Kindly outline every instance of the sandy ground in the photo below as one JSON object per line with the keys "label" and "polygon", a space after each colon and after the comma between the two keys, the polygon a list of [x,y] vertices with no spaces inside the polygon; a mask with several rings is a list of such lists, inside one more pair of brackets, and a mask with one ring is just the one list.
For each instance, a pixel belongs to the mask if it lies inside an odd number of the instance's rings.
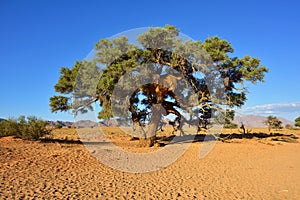
{"label": "sandy ground", "polygon": [[[128,173],[115,170],[104,165],[91,155],[82,144],[68,141],[52,142],[26,141],[9,137],[0,138],[0,199],[300,199],[300,143],[291,143],[272,141],[268,139],[235,139],[225,142],[219,141],[211,152],[204,159],[199,159],[199,152],[204,142],[194,142],[190,147],[176,162],[163,169],[148,173]],[[68,140],[76,134],[69,130],[59,134],[61,137]],[[122,138],[123,143],[131,144],[130,140]]]}

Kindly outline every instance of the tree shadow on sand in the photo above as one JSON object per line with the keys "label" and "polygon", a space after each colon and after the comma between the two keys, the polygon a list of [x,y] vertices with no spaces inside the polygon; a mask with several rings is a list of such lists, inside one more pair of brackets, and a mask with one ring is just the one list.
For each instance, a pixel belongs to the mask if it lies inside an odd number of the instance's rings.
{"label": "tree shadow on sand", "polygon": [[159,137],[157,138],[159,143],[165,144],[172,143],[180,143],[199,142],[214,141],[218,140],[224,142],[229,141],[235,139],[265,139],[269,138],[270,140],[290,143],[294,143],[299,142],[296,140],[300,138],[293,134],[272,133],[269,134],[260,132],[261,133],[251,133],[239,134],[241,133],[223,134],[216,135],[208,134],[203,134],[191,135],[177,136],[175,139],[175,135]]}
{"label": "tree shadow on sand", "polygon": [[[164,146],[169,144],[182,143],[189,143],[202,142],[215,141],[230,142],[231,140],[238,139],[268,139],[273,141],[277,141],[291,143],[297,143],[299,138],[295,135],[293,134],[271,133],[270,134],[259,132],[261,133],[247,133],[243,134],[239,133],[225,134],[214,135],[210,134],[203,134],[191,135],[177,136],[173,135],[169,136],[161,136],[156,138],[157,142],[160,146]],[[79,140],[67,139],[68,138],[63,139],[45,138],[41,139],[40,138],[40,142],[45,143],[50,143],[71,144],[75,144],[98,145],[105,145],[109,143],[110,142],[97,142],[93,141],[87,142],[83,142]]]}
{"label": "tree shadow on sand", "polygon": [[298,141],[296,140],[300,138],[293,134],[274,133],[270,133],[270,134],[260,132],[258,133],[251,133],[239,134],[235,133],[231,134],[220,134],[219,138],[221,138],[218,140],[224,141],[234,139],[269,139],[275,141],[279,141],[283,142],[294,143]]}
{"label": "tree shadow on sand", "polygon": [[64,139],[48,138],[44,138],[40,139],[40,142],[45,143],[53,143],[68,144],[81,144],[83,143],[79,140],[68,139]]}
{"label": "tree shadow on sand", "polygon": [[39,142],[46,143],[51,143],[68,144],[76,144],[93,145],[105,145],[110,143],[108,142],[88,141],[86,141],[82,142],[81,140],[65,139],[44,138],[39,140],[41,141]]}

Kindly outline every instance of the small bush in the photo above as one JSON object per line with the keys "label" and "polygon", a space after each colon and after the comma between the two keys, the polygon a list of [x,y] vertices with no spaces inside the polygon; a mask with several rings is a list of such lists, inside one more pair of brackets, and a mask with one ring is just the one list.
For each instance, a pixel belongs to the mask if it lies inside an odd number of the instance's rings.
{"label": "small bush", "polygon": [[61,124],[57,124],[56,123],[55,128],[60,129],[63,127]]}
{"label": "small bush", "polygon": [[44,136],[50,133],[51,131],[46,128],[47,124],[47,122],[32,116],[25,118],[25,116],[21,116],[17,119],[11,119],[4,121],[0,122],[0,137],[8,136],[12,136],[19,137],[24,139],[35,140],[39,139]]}
{"label": "small bush", "polygon": [[238,127],[238,125],[234,123],[225,123],[223,127],[224,128],[233,129]]}
{"label": "small bush", "polygon": [[295,119],[295,125],[294,123],[295,127],[300,127],[300,116]]}
{"label": "small bush", "polygon": [[19,131],[19,125],[16,121],[12,119],[7,119],[9,120],[1,121],[0,124],[0,137],[11,136],[16,136],[16,135]]}
{"label": "small bush", "polygon": [[290,124],[286,124],[285,127],[287,129],[293,129],[293,126]]}

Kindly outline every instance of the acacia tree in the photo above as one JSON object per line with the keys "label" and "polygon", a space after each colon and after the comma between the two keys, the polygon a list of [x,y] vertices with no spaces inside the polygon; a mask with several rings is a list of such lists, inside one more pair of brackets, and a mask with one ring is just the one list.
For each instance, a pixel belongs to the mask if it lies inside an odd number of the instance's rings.
{"label": "acacia tree", "polygon": [[268,119],[263,122],[267,125],[268,125],[269,132],[270,131],[271,131],[272,128],[277,129],[281,129],[282,127],[282,123],[277,117],[273,116],[269,116],[266,118]]}
{"label": "acacia tree", "polygon": [[[159,28],[149,28],[148,32],[140,34],[137,39],[139,45],[130,44],[127,37],[123,36],[111,40],[107,39],[100,40],[95,46],[95,58],[90,61],[77,61],[71,69],[63,67],[60,71],[61,75],[55,87],[56,92],[63,94],[50,97],[50,105],[52,112],[73,110],[74,114],[87,112],[92,109],[93,102],[98,102],[102,108],[97,118],[106,119],[113,117],[113,108],[117,112],[125,111],[130,113],[130,120],[139,126],[143,126],[150,121],[154,124],[153,131],[158,127],[162,115],[174,114],[179,124],[188,123],[193,124],[196,118],[199,122],[198,127],[212,117],[218,103],[217,99],[225,99],[229,108],[240,107],[245,103],[247,90],[244,86],[245,82],[255,83],[264,81],[264,76],[268,69],[260,64],[260,60],[249,56],[241,57],[229,57],[234,50],[229,42],[216,36],[207,38],[204,42],[199,41],[183,40],[179,38],[179,30],[173,26],[167,26]],[[143,74],[144,84],[137,85],[128,98],[129,106],[119,103],[125,96],[119,96],[116,101],[113,97],[118,84],[123,81],[122,77],[131,72],[130,79],[122,83],[122,95],[127,90],[132,90],[131,83],[140,81],[140,77],[135,74]],[[183,118],[181,110],[188,110],[194,116],[187,119]],[[184,98],[179,98],[175,88],[185,92]],[[153,74],[158,75],[152,82],[144,81]],[[138,71],[136,66],[142,66]],[[73,102],[70,101],[73,94]],[[189,102],[193,101],[192,107]],[[203,75],[199,77],[199,72]]]}

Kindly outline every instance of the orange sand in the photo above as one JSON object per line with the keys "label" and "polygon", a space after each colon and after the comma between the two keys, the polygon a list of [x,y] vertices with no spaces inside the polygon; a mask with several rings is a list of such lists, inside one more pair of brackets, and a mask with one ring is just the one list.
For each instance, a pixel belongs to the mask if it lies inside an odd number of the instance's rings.
{"label": "orange sand", "polygon": [[228,143],[219,141],[209,155],[200,160],[198,155],[203,142],[194,142],[183,156],[166,168],[153,172],[141,174],[136,174],[117,171],[102,164],[96,158],[92,157],[82,144],[75,143],[27,141],[7,137],[0,139],[0,199],[124,199],[300,199],[300,143],[273,142],[266,139],[259,140],[255,139],[233,139]]}

